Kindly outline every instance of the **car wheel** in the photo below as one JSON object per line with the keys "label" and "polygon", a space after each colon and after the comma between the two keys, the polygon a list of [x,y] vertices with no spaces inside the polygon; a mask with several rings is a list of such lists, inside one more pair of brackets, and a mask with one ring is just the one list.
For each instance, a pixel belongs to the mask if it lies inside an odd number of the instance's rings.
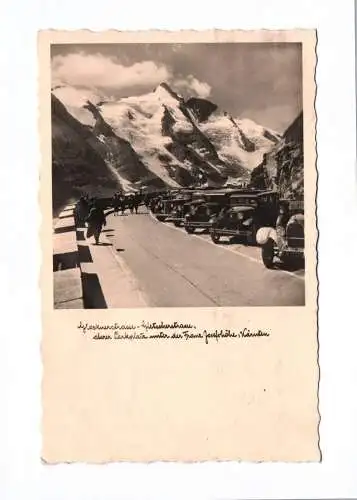
{"label": "car wheel", "polygon": [[188,234],[192,234],[194,232],[194,228],[190,226],[186,226],[185,229]]}
{"label": "car wheel", "polygon": [[220,235],[214,232],[211,233],[211,237],[212,241],[216,244],[219,243],[220,237]]}
{"label": "car wheel", "polygon": [[178,221],[174,221],[174,226],[179,227],[180,226],[180,222]]}
{"label": "car wheel", "polygon": [[262,259],[265,267],[269,269],[273,268],[274,252],[275,242],[271,239],[269,239],[262,247]]}
{"label": "car wheel", "polygon": [[289,270],[294,270],[303,269],[305,266],[305,261],[303,257],[284,255],[281,259],[285,268]]}

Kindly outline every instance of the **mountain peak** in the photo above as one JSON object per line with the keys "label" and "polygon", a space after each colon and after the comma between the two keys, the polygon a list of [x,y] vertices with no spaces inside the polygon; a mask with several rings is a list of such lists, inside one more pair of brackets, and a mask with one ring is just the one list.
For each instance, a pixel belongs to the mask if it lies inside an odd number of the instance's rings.
{"label": "mountain peak", "polygon": [[165,81],[161,82],[158,86],[159,89],[161,87],[168,91],[171,92],[172,90],[168,83]]}
{"label": "mountain peak", "polygon": [[160,92],[161,89],[165,90],[171,97],[179,101],[183,100],[182,99],[176,92],[172,90],[172,89],[167,82],[161,82],[156,89],[156,92]]}

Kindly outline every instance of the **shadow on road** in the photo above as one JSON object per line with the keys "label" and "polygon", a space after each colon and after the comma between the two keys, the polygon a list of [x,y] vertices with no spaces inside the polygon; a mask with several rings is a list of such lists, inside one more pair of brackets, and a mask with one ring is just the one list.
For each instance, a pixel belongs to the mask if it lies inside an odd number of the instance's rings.
{"label": "shadow on road", "polygon": [[102,290],[97,274],[87,273],[82,273],[83,300],[85,309],[104,309],[108,308]]}
{"label": "shadow on road", "polygon": [[290,262],[280,263],[279,268],[284,270],[294,272],[292,271],[304,270],[305,268],[305,262],[292,262],[294,261]]}
{"label": "shadow on road", "polygon": [[116,251],[119,252],[123,252],[126,250],[122,248],[116,248]]}
{"label": "shadow on road", "polygon": [[89,247],[86,245],[84,245],[78,244],[78,249],[79,261],[83,263],[92,263],[93,261],[90,251]]}
{"label": "shadow on road", "polygon": [[83,231],[76,230],[76,235],[77,241],[85,241],[85,235]]}
{"label": "shadow on road", "polygon": [[54,232],[56,233],[54,234],[60,234],[68,232],[70,232],[76,229],[74,225],[70,225],[72,226],[62,227],[56,228]]}
{"label": "shadow on road", "polygon": [[60,270],[72,269],[77,267],[79,266],[78,253],[75,251],[71,252],[68,252],[60,254],[54,254],[53,257],[53,272]]}

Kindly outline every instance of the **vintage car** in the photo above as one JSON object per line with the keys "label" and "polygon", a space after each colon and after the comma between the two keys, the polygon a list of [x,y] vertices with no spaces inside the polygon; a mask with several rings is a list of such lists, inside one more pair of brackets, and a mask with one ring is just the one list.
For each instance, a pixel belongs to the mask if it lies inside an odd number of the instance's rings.
{"label": "vintage car", "polygon": [[230,206],[252,206],[270,210],[275,208],[276,209],[278,205],[278,193],[274,191],[259,190],[250,188],[244,189],[235,192],[230,195]]}
{"label": "vintage car", "polygon": [[152,213],[159,221],[172,222],[176,225],[183,223],[183,215],[184,205],[191,200],[192,196],[191,190],[179,190],[171,191],[163,195],[157,197],[150,202],[149,207]]}
{"label": "vintage car", "polygon": [[215,218],[224,207],[228,207],[231,193],[229,190],[218,190],[204,193],[201,192],[199,197],[195,192],[192,202],[187,208],[187,212],[185,216],[184,227],[189,234],[193,233],[197,229],[210,229]]}
{"label": "vintage car", "polygon": [[196,229],[207,229],[209,230],[215,218],[222,208],[222,204],[215,202],[207,202],[203,199],[199,199],[194,201],[187,205],[187,212],[185,216],[184,225],[185,229],[188,234],[192,234]]}
{"label": "vintage car", "polygon": [[173,209],[173,205],[171,197],[167,196],[161,196],[153,200],[153,201],[150,206],[151,211],[153,215],[157,218],[158,221],[163,222],[171,215]]}
{"label": "vintage car", "polygon": [[271,223],[276,220],[278,207],[276,201],[277,195],[273,192],[258,192],[249,190],[243,191],[230,195],[230,206],[222,210],[220,214],[212,221],[210,232],[211,238],[214,243],[219,243],[221,237],[235,238],[248,245],[256,245],[256,234],[260,227]]}
{"label": "vintage car", "polygon": [[266,268],[274,268],[276,263],[300,267],[304,267],[304,206],[303,201],[289,201],[284,200],[280,202],[279,214],[274,226],[261,227],[257,233],[257,242],[262,248],[262,260]]}
{"label": "vintage car", "polygon": [[185,215],[188,213],[190,205],[190,196],[184,197],[176,198],[172,200],[172,208],[171,213],[166,220],[168,222],[172,222],[177,227],[183,225],[185,220]]}

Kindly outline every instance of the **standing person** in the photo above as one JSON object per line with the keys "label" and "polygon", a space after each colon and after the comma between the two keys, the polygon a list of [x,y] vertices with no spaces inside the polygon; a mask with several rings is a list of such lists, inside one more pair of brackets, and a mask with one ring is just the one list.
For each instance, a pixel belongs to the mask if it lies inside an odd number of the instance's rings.
{"label": "standing person", "polygon": [[138,213],[138,209],[140,204],[140,196],[139,194],[135,194],[134,196],[133,203],[136,215]]}
{"label": "standing person", "polygon": [[150,200],[150,199],[148,194],[147,193],[144,197],[144,204],[147,209],[149,208]]}
{"label": "standing person", "polygon": [[130,195],[129,202],[129,208],[132,215],[134,211],[134,195]]}
{"label": "standing person", "polygon": [[120,201],[120,197],[118,193],[115,193],[115,194],[112,201],[114,210],[114,216],[118,216],[119,215]]}
{"label": "standing person", "polygon": [[77,202],[75,211],[76,221],[77,225],[82,226],[84,226],[86,218],[88,215],[89,210],[88,206],[88,202],[84,196],[81,196],[80,200]]}
{"label": "standing person", "polygon": [[92,207],[86,221],[88,223],[87,238],[91,237],[93,235],[95,240],[95,244],[98,245],[99,243],[99,239],[102,229],[106,224],[106,220],[104,212],[99,206],[96,202]]}
{"label": "standing person", "polygon": [[113,215],[115,216],[117,215],[116,210],[116,204],[117,198],[117,194],[115,193],[112,197],[111,201],[111,205],[113,208]]}
{"label": "standing person", "polygon": [[121,199],[121,212],[123,216],[125,213],[127,200],[125,195],[123,195]]}

